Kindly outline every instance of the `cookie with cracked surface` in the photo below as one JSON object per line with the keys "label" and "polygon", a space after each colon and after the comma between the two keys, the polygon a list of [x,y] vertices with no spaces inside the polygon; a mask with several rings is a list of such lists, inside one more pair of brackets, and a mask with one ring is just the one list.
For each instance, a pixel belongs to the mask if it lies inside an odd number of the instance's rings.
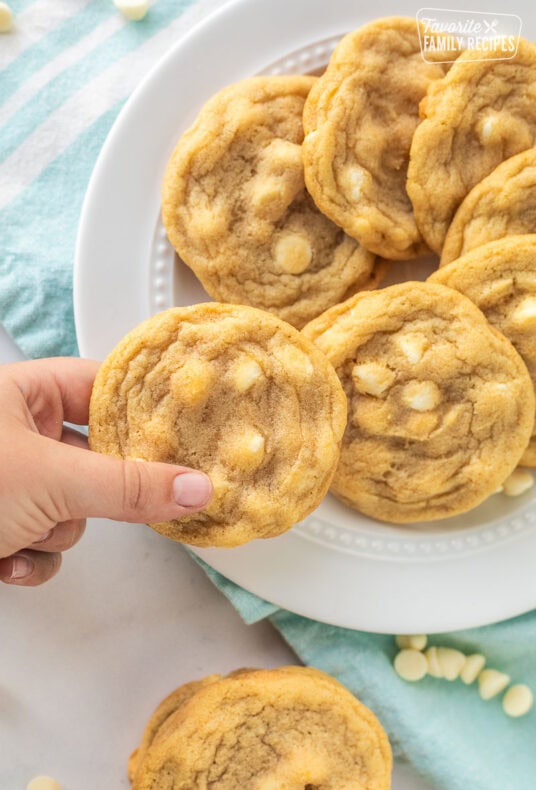
{"label": "cookie with cracked surface", "polygon": [[471,190],[458,209],[448,230],[441,255],[441,266],[453,261],[473,249],[492,241],[510,235],[521,235],[536,232],[536,148],[531,148],[505,161]]}
{"label": "cookie with cracked surface", "polygon": [[[509,339],[524,360],[536,388],[536,233],[516,236],[509,236],[478,247],[432,274],[428,281],[442,284],[460,291],[480,308],[490,323]],[[530,443],[521,460],[522,465],[536,466],[536,424],[534,425]]]}
{"label": "cookie with cracked surface", "polygon": [[416,129],[411,146],[407,190],[412,202],[418,227],[430,248],[440,254],[450,224],[458,207],[473,187],[489,174],[504,160],[536,144],[536,47],[521,38],[516,58],[500,61],[489,52],[482,61],[482,51],[469,49],[456,60],[444,78],[431,84],[421,106],[422,121]]}
{"label": "cookie with cracked surface", "polygon": [[417,227],[405,183],[412,137],[419,120],[419,104],[431,82],[443,77],[445,72],[443,65],[427,63],[422,59],[417,24],[415,18],[393,17],[372,22],[344,37],[335,49],[325,73],[311,89],[304,108],[305,139],[303,145],[306,184],[318,207],[349,234],[378,255],[392,259],[408,259],[427,250]]}
{"label": "cookie with cracked surface", "polygon": [[215,493],[210,505],[201,513],[150,526],[177,541],[203,546],[235,546],[259,537],[271,537],[284,532],[311,512],[325,495],[335,469],[346,418],[345,397],[337,377],[325,357],[299,331],[270,314],[250,307],[208,303],[165,311],[148,319],[128,334],[107,357],[95,379],[90,405],[89,440],[91,449],[118,457],[173,463],[198,468],[210,475]]}
{"label": "cookie with cracked surface", "polygon": [[332,490],[343,502],[375,518],[389,522],[404,523],[444,518],[470,510],[492,493],[515,468],[530,440],[534,417],[535,402],[531,381],[524,362],[509,341],[488,323],[483,314],[467,297],[441,284],[409,282],[354,297],[311,322],[303,331],[331,360],[347,393],[348,423]]}
{"label": "cookie with cracked surface", "polygon": [[302,106],[315,78],[306,76],[268,76],[248,79],[225,88],[203,107],[193,127],[180,138],[168,164],[163,181],[162,214],[168,237],[182,259],[194,272],[210,295],[219,301],[249,305],[270,311],[298,328],[330,306],[380,278],[381,268],[375,269],[375,257],[319,211],[305,188],[301,145],[303,138]]}
{"label": "cookie with cracked surface", "polygon": [[243,671],[207,684],[179,705],[157,732],[138,767],[133,783],[134,790],[188,790],[209,786],[217,790],[277,790],[313,787],[319,790],[389,790],[392,760],[388,739],[375,715],[333,678],[318,670],[299,667],[284,667],[279,669]]}

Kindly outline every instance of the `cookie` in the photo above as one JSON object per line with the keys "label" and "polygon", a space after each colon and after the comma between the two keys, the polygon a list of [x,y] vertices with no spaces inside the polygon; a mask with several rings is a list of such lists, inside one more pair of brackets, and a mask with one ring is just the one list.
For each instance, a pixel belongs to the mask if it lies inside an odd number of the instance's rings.
{"label": "cookie", "polygon": [[117,457],[174,463],[199,469],[210,475],[215,493],[210,505],[202,512],[173,521],[150,525],[175,540],[200,546],[234,546],[259,537],[271,537],[285,531],[312,511],[325,495],[335,469],[346,418],[345,396],[334,372],[326,359],[301,333],[270,314],[248,307],[211,303],[167,310],[145,321],[126,336],[109,355],[97,373],[90,404],[89,440],[91,449]]}
{"label": "cookie", "polygon": [[269,311],[298,328],[330,306],[378,280],[381,270],[375,271],[375,257],[319,212],[305,188],[301,145],[303,138],[302,107],[315,78],[304,76],[268,76],[248,79],[224,89],[205,105],[192,128],[181,137],[168,163],[163,182],[162,214],[168,237],[182,259],[194,272],[210,295],[219,301],[249,305]]}
{"label": "cookie", "polygon": [[503,162],[495,170],[472,189],[459,207],[447,232],[441,256],[441,266],[453,261],[476,247],[509,235],[519,235],[536,232],[536,148],[531,148]]}
{"label": "cookie", "polygon": [[430,84],[445,74],[443,65],[426,63],[422,58],[416,19],[402,17],[392,17],[372,22],[344,37],[335,49],[325,74],[313,85],[305,104],[303,154],[307,187],[321,211],[367,248],[388,259],[407,259],[427,250],[417,227],[405,183],[411,140],[419,119],[419,104]]}
{"label": "cookie", "polygon": [[311,322],[303,331],[330,358],[343,384],[348,400],[348,425],[331,490],[344,502],[370,516],[388,522],[403,523],[445,518],[470,510],[492,493],[515,468],[531,438],[535,404],[531,381],[524,362],[506,337],[490,326],[482,313],[467,297],[445,286],[430,283],[408,282],[354,297]]}
{"label": "cookie", "polygon": [[386,735],[375,715],[333,678],[316,669],[297,667],[284,667],[279,669],[241,671],[225,678],[216,676],[186,700],[181,702],[157,731],[139,763],[133,781],[133,790],[186,790],[195,787],[209,787],[220,790],[281,790],[285,788],[312,787],[322,790],[389,790],[392,764],[391,749]]}
{"label": "cookie", "polygon": [[[523,359],[531,376],[533,384],[536,385],[536,233],[503,238],[478,247],[434,273],[428,280],[456,289],[464,294],[481,309],[490,323],[510,340]],[[523,465],[536,466],[536,425],[532,430],[532,439],[521,460]]]}
{"label": "cookie", "polygon": [[407,190],[412,202],[418,227],[430,248],[440,254],[448,228],[458,207],[473,187],[488,175],[504,160],[536,144],[536,47],[520,38],[517,56],[510,60],[498,60],[492,53],[469,49],[456,60],[444,78],[431,84],[421,106],[422,121],[416,129],[411,146]]}

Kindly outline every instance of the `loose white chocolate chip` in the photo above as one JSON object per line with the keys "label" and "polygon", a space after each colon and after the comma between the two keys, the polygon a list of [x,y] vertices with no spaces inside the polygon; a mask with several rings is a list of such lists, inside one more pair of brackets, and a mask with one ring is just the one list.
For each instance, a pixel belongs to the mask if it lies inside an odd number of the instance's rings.
{"label": "loose white chocolate chip", "polygon": [[115,7],[128,19],[132,21],[139,21],[145,17],[149,9],[150,4],[148,0],[114,0]]}
{"label": "loose white chocolate chip", "polygon": [[466,659],[460,673],[460,678],[464,684],[469,685],[475,681],[485,665],[486,661],[485,657],[481,654],[470,654]]}
{"label": "loose white chocolate chip", "polygon": [[29,782],[27,786],[27,790],[61,790],[61,785],[57,781],[50,777],[46,776],[38,776],[33,779]]}
{"label": "loose white chocolate chip", "polygon": [[441,667],[439,663],[437,647],[430,647],[425,653],[424,655],[427,661],[427,672],[433,677],[438,678],[442,677]]}
{"label": "loose white chocolate chip", "polygon": [[528,471],[521,469],[516,469],[504,482],[502,487],[504,495],[511,496],[518,496],[524,493],[534,485],[534,478]]}
{"label": "loose white chocolate chip", "polygon": [[276,243],[274,253],[274,260],[279,270],[285,273],[296,275],[303,273],[308,267],[312,259],[312,251],[311,246],[307,238],[296,233],[289,233],[280,237]]}
{"label": "loose white chocolate chip", "polygon": [[532,691],[529,687],[523,684],[517,684],[510,687],[503,696],[502,703],[503,710],[508,716],[516,718],[527,714],[532,709],[534,700]]}
{"label": "loose white chocolate chip", "polygon": [[407,681],[414,682],[420,680],[426,675],[428,667],[426,659],[422,652],[412,649],[403,649],[395,656],[394,665],[395,670],[400,677]]}
{"label": "loose white chocolate chip", "polygon": [[369,394],[377,397],[383,394],[393,383],[395,379],[395,374],[388,368],[378,363],[371,362],[369,363],[356,364],[353,368],[352,376],[355,387],[358,391],[364,394]]}
{"label": "loose white chocolate chip", "polygon": [[411,381],[403,388],[402,399],[406,406],[417,411],[426,411],[434,409],[439,403],[441,399],[441,394],[439,389],[433,381]]}
{"label": "loose white chocolate chip", "polygon": [[536,297],[532,296],[527,296],[522,300],[511,314],[510,319],[513,324],[522,329],[533,330],[536,326]]}
{"label": "loose white chocolate chip", "polygon": [[7,33],[11,31],[13,26],[13,13],[9,5],[3,2],[0,2],[0,33]]}
{"label": "loose white chocolate chip", "polygon": [[395,639],[397,646],[402,649],[408,648],[421,651],[426,647],[427,641],[427,635],[397,635]]}
{"label": "loose white chocolate chip", "polygon": [[504,690],[510,681],[510,676],[497,670],[491,669],[483,669],[478,676],[479,691],[480,695],[483,700],[489,700]]}
{"label": "loose white chocolate chip", "polygon": [[239,392],[244,392],[251,388],[256,382],[260,380],[263,374],[260,366],[252,357],[243,356],[236,362],[231,371],[232,380],[236,388]]}
{"label": "loose white chocolate chip", "polygon": [[397,337],[396,341],[401,351],[411,364],[415,364],[420,361],[429,344],[425,336],[418,333],[408,333]]}
{"label": "loose white chocolate chip", "polygon": [[465,663],[466,659],[465,655],[461,652],[455,649],[444,647],[437,647],[437,658],[441,674],[442,677],[449,681],[456,680],[459,676],[462,669]]}

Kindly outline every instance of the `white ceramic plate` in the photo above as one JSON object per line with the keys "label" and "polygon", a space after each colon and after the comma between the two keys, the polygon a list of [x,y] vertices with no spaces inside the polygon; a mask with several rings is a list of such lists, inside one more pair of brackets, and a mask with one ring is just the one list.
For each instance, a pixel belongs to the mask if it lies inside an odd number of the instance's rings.
{"label": "white ceramic plate", "polygon": [[[81,355],[102,359],[123,335],[149,315],[176,304],[183,305],[209,299],[189,270],[175,258],[159,219],[161,177],[168,157],[180,133],[190,125],[205,100],[228,83],[258,73],[286,73],[308,71],[325,64],[340,35],[374,17],[404,13],[413,16],[419,4],[382,0],[367,8],[353,0],[237,0],[224,6],[176,44],[129,100],[105,143],[91,181],[82,214],[75,269],[75,315]],[[197,554],[224,575],[267,600],[305,616],[344,627],[389,633],[446,631],[490,623],[536,607],[536,514],[534,489],[516,500],[497,495],[467,515],[413,527],[394,527],[372,521],[328,496],[314,514],[283,536],[233,549],[195,550]],[[404,279],[425,276],[427,265],[404,264]],[[479,10],[500,11],[503,5],[486,0]],[[525,18],[524,35],[534,36]]]}

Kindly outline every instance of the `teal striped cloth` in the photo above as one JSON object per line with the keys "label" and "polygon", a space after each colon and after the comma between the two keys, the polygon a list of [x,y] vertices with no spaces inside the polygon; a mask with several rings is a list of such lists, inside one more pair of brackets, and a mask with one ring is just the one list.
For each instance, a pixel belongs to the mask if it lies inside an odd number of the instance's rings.
{"label": "teal striped cloth", "polygon": [[[144,21],[130,24],[116,11],[111,0],[10,0],[16,16],[14,32],[0,37],[0,317],[28,357],[77,354],[72,302],[72,270],[77,226],[84,194],[100,148],[128,95],[167,48],[205,12],[219,4],[214,0],[156,0]],[[529,790],[536,787],[536,713],[514,721],[503,715],[499,698],[484,704],[474,688],[429,678],[417,684],[404,683],[394,672],[391,664],[395,651],[393,638],[335,628],[300,618],[258,599],[204,566],[211,579],[233,603],[247,623],[268,617],[304,662],[326,670],[343,682],[376,711],[387,728],[397,754],[410,760],[434,787],[455,790]],[[536,616],[531,614],[498,625],[434,638],[431,643],[458,647],[466,652],[484,651],[491,665],[536,688]]]}

